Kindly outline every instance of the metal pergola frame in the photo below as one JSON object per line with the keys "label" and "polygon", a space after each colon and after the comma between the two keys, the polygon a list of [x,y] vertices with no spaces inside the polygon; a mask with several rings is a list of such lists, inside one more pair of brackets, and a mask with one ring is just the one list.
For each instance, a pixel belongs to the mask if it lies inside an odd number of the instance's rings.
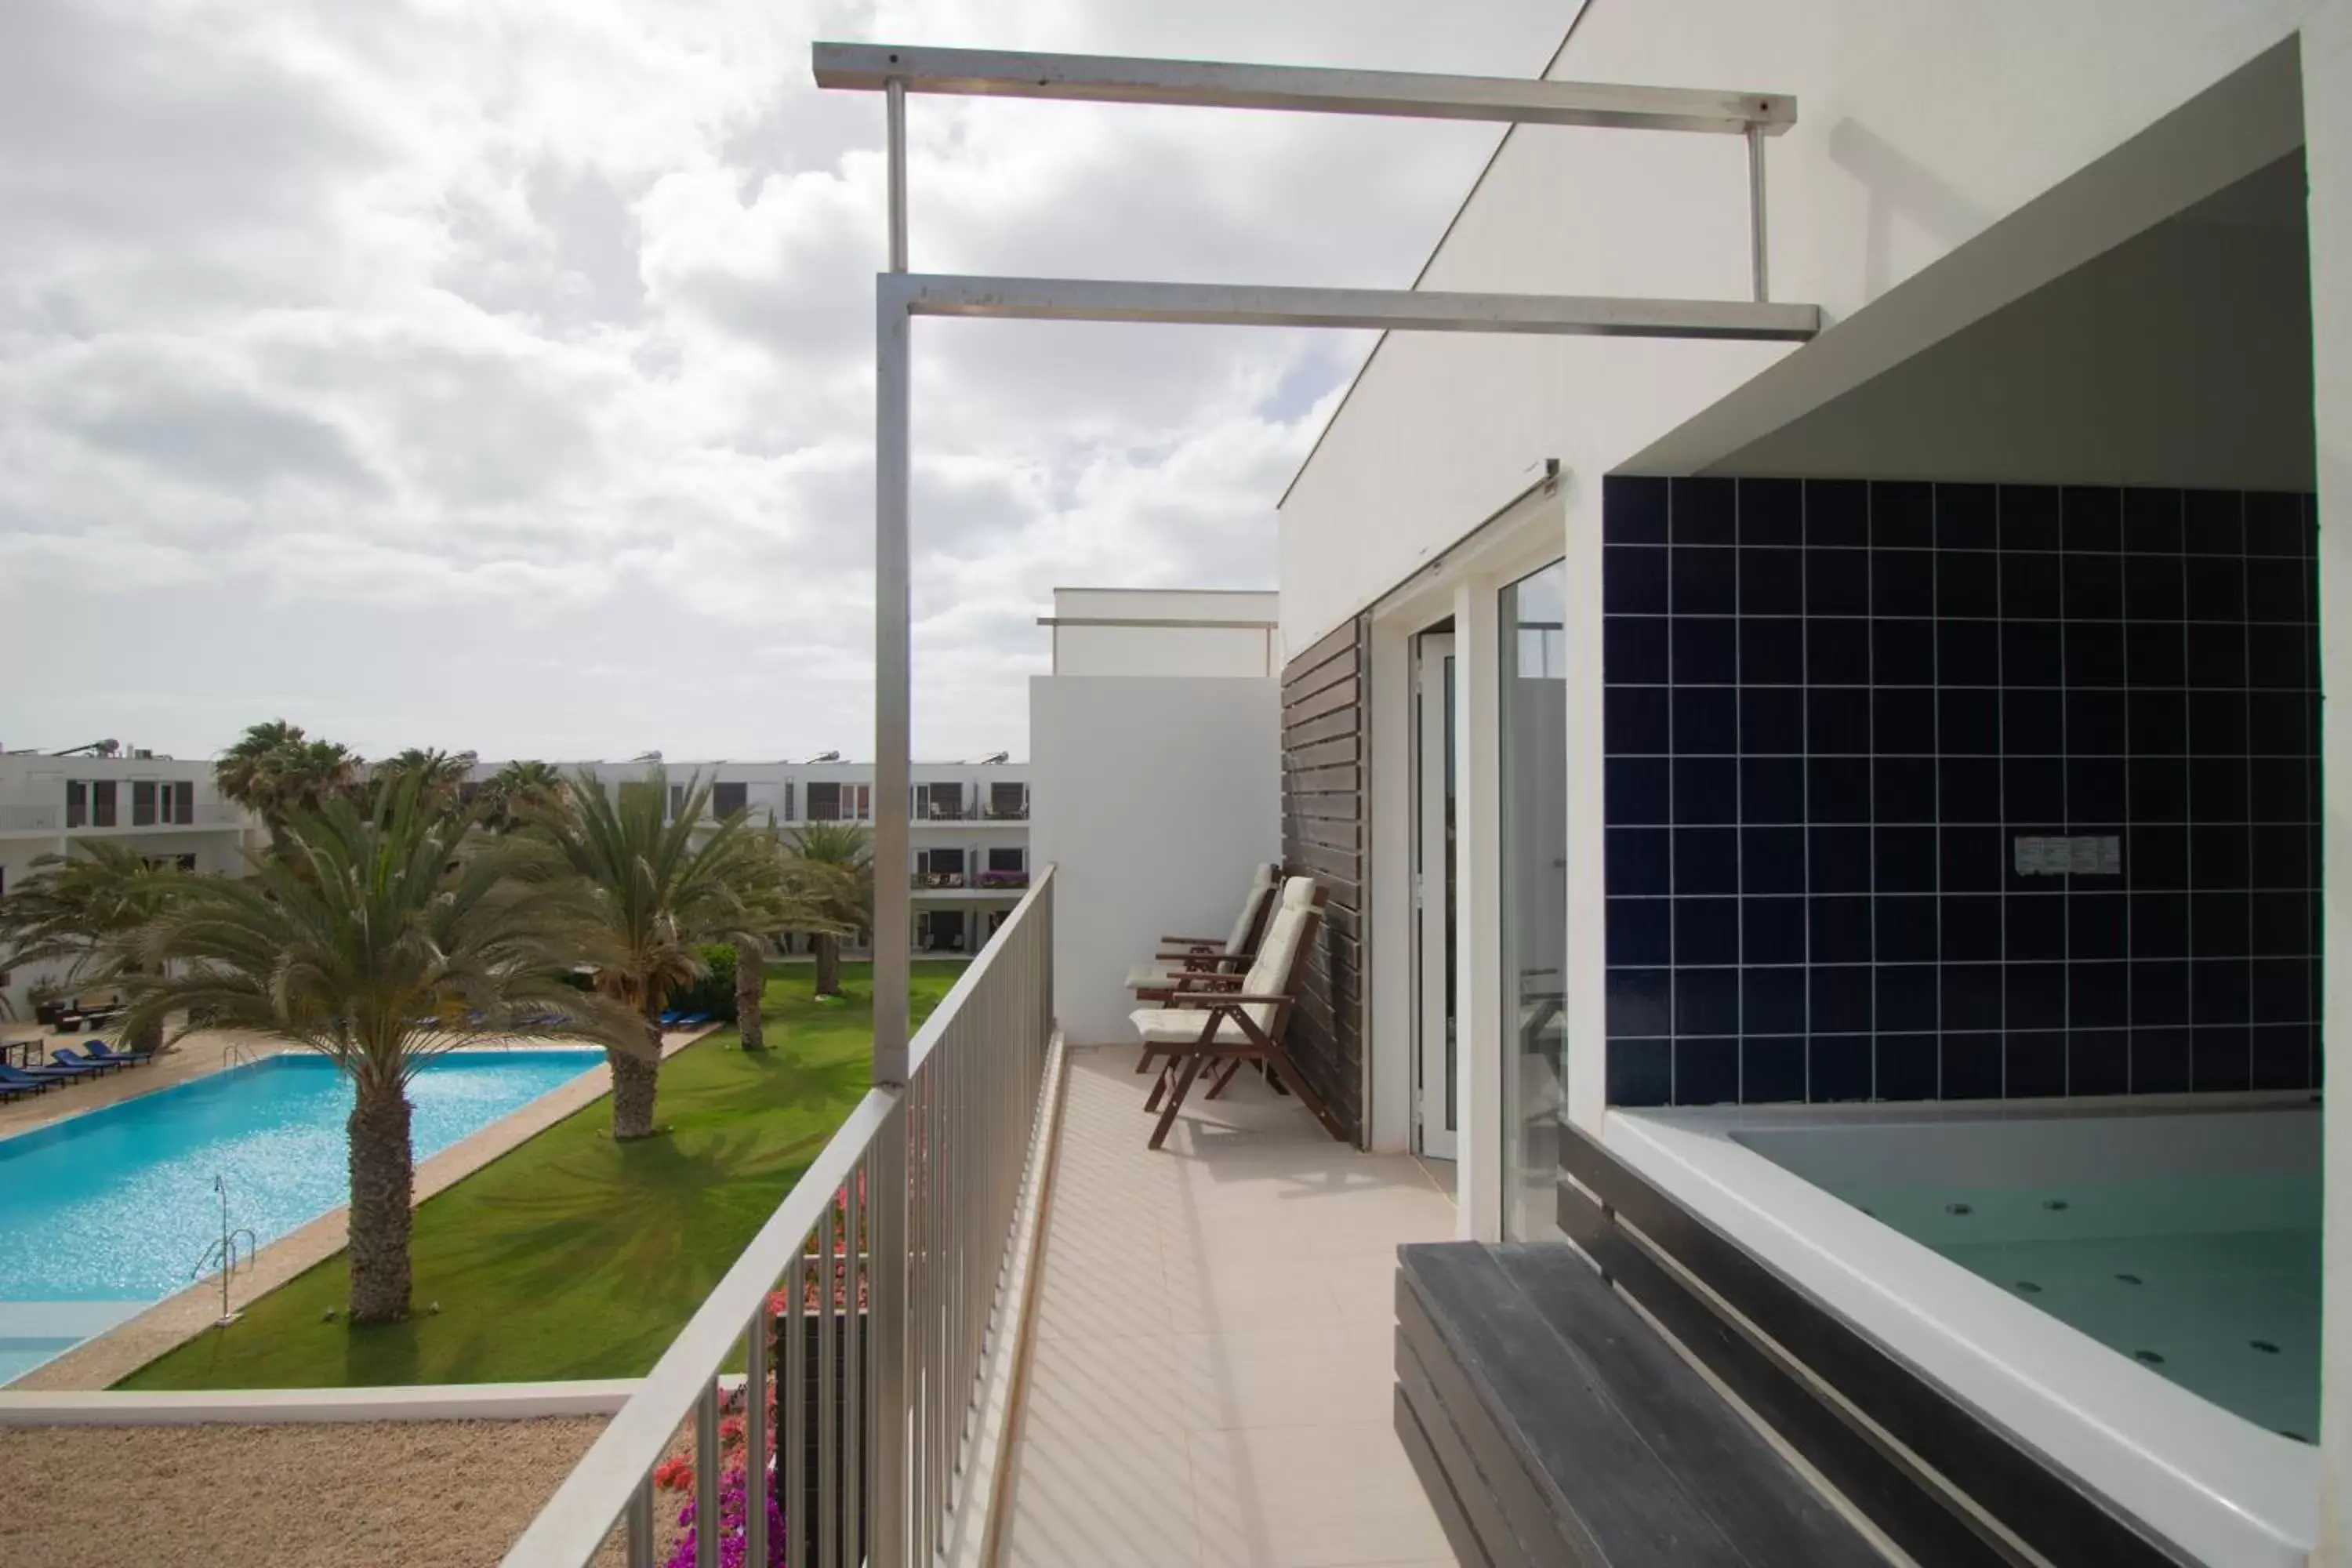
{"label": "metal pergola frame", "polygon": [[[1768,300],[1764,142],[1795,123],[1796,101],[1789,95],[1156,59],[817,42],[812,47],[814,74],[820,88],[883,92],[886,100],[888,231],[887,269],[877,281],[876,700],[873,1081],[901,1086],[908,1080],[912,896],[906,870],[910,841],[910,347],[916,316],[1797,342],[1818,334],[1820,309]],[[912,92],[1593,127],[1738,136],[1748,152],[1751,300],[1633,299],[913,274],[908,271],[905,100]],[[901,1357],[879,1357],[873,1370],[877,1409],[898,1409],[908,1371]],[[874,1521],[874,1562],[892,1563],[904,1554],[903,1521],[884,1508]],[[903,1310],[902,1283],[879,1270],[872,1284],[876,1316]],[[885,1475],[903,1464],[902,1434],[877,1430],[872,1463]],[[896,1164],[887,1137],[877,1159]]]}

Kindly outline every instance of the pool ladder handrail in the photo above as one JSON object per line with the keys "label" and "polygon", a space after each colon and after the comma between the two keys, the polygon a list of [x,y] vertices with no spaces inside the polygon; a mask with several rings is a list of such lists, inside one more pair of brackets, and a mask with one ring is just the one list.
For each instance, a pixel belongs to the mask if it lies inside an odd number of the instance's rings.
{"label": "pool ladder handrail", "polygon": [[216,1173],[214,1185],[220,1200],[222,1232],[219,1239],[209,1245],[191,1272],[192,1282],[202,1279],[208,1272],[218,1269],[221,1286],[221,1314],[215,1325],[226,1328],[241,1315],[230,1309],[230,1282],[239,1265],[240,1248],[244,1266],[250,1272],[257,1253],[257,1236],[250,1226],[230,1227],[226,1177]]}

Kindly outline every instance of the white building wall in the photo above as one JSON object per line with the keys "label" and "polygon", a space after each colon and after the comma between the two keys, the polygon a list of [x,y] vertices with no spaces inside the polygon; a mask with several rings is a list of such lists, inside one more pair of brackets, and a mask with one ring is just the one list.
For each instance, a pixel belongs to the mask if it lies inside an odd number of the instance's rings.
{"label": "white building wall", "polygon": [[1271,592],[1056,588],[1054,616],[1045,619],[1052,639],[1052,671],[1055,675],[1265,677],[1279,675],[1278,595]]}
{"label": "white building wall", "polygon": [[1070,1040],[1081,1044],[1131,1041],[1127,1016],[1137,1005],[1120,983],[1129,967],[1150,958],[1162,934],[1222,934],[1230,929],[1255,865],[1280,859],[1279,686],[1266,679],[1061,676],[1032,678],[1030,696],[1035,801],[1032,841],[1037,864],[1055,864],[1055,1011]]}

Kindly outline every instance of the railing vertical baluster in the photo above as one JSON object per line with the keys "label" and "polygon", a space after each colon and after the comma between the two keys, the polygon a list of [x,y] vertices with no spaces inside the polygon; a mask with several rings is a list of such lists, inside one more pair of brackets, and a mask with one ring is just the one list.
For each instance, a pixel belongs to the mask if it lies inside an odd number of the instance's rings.
{"label": "railing vertical baluster", "polygon": [[908,1264],[909,1152],[908,1143],[910,1121],[904,1093],[874,1142],[871,1187],[873,1253],[869,1296],[874,1415],[867,1464],[872,1537],[868,1556],[875,1568],[904,1568],[908,1556],[909,1446],[907,1423],[910,1388],[908,1329],[909,1307]]}
{"label": "railing vertical baluster", "polygon": [[866,1259],[864,1186],[867,1162],[862,1160],[852,1172],[845,1188],[845,1299],[843,1399],[842,1529],[850,1563],[864,1563],[862,1464],[864,1405],[869,1384],[863,1373],[861,1320],[864,1315]]}
{"label": "railing vertical baluster", "polygon": [[768,1500],[772,1484],[768,1468],[771,1315],[764,1300],[755,1311],[745,1335],[747,1373],[745,1404],[746,1524],[746,1568],[769,1568],[770,1556]]}
{"label": "railing vertical baluster", "polygon": [[719,1525],[719,1469],[722,1463],[719,1440],[719,1393],[715,1372],[705,1383],[697,1405],[695,1429],[696,1568],[718,1568]]}
{"label": "railing vertical baluster", "polygon": [[839,1451],[838,1388],[835,1324],[835,1269],[836,1205],[829,1201],[815,1230],[818,1242],[816,1271],[818,1284],[817,1316],[817,1513],[815,1530],[820,1563],[838,1568],[842,1562],[836,1509]]}
{"label": "railing vertical baluster", "polygon": [[654,1550],[653,1481],[649,1474],[641,1479],[631,1493],[625,1511],[626,1557],[627,1568],[654,1568]]}
{"label": "railing vertical baluster", "polygon": [[784,1500],[783,1507],[787,1568],[810,1568],[814,1561],[808,1543],[810,1532],[805,1506],[807,1488],[806,1279],[802,1251],[796,1250],[787,1268],[784,1288],[786,1310],[782,1319],[783,1340],[783,1373],[778,1399],[779,1443],[779,1482]]}

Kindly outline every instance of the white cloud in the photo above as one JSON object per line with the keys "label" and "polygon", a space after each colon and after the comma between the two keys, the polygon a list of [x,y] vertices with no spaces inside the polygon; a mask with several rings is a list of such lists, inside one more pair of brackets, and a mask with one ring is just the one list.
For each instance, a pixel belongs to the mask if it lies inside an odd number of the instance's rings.
{"label": "white cloud", "polygon": [[[1405,1],[821,0],[791,7],[724,0],[326,6],[201,0],[16,0],[0,11],[0,626],[11,647],[74,651],[0,687],[0,733],[10,744],[69,743],[100,732],[196,754],[279,712],[375,753],[418,742],[525,754],[777,755],[870,751],[872,274],[883,261],[879,100],[813,89],[806,46],[813,36],[1517,73],[1538,67],[1570,7],[1528,0],[1440,10]],[[1045,666],[1039,616],[1054,584],[1262,585],[1273,581],[1272,504],[1363,348],[1349,335],[927,321],[918,343],[917,748],[941,756],[1024,745],[1026,675]],[[1494,140],[1490,128],[920,98],[910,109],[914,264],[934,269],[1391,284],[1409,277]]]}

